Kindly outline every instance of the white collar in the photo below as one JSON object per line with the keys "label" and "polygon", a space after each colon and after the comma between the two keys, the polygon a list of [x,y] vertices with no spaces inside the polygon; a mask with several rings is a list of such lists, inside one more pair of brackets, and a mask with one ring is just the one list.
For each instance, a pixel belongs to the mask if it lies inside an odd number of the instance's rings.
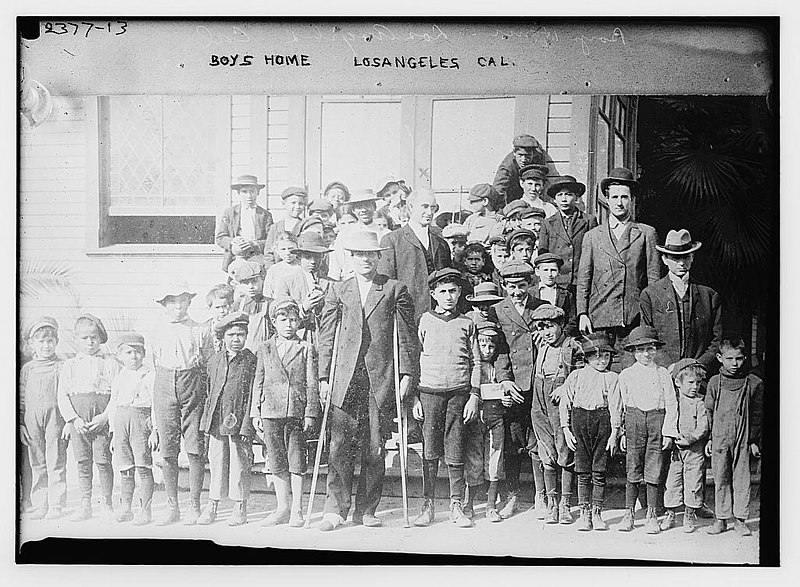
{"label": "white collar", "polygon": [[627,225],[631,220],[629,215],[625,220],[620,220],[613,215],[609,215],[609,226],[614,229],[621,225]]}

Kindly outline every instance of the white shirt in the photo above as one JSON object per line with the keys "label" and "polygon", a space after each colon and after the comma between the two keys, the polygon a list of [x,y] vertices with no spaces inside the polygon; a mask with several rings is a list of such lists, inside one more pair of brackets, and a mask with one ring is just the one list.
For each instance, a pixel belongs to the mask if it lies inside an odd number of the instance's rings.
{"label": "white shirt", "polygon": [[301,219],[294,218],[287,215],[284,219],[284,231],[291,233],[294,228],[301,220]]}
{"label": "white shirt", "polygon": [[356,282],[358,286],[362,307],[364,307],[372,284],[372,280],[368,280],[364,277],[358,274],[355,274]]}
{"label": "white shirt", "polygon": [[679,299],[683,298],[688,288],[689,282],[689,275],[688,271],[682,278],[678,276],[669,271],[668,275],[673,287],[677,294]]}
{"label": "white shirt", "polygon": [[623,221],[619,220],[615,216],[611,215],[609,217],[609,225],[611,230],[615,237],[619,240],[622,236],[625,230],[630,222],[629,218]]}
{"label": "white shirt", "polygon": [[427,226],[423,227],[415,223],[409,222],[408,224],[422,245],[426,250],[429,249],[430,245],[429,229]]}
{"label": "white shirt", "polygon": [[554,286],[539,285],[539,299],[546,301],[553,305],[556,305],[557,288],[554,284]]}
{"label": "white shirt", "polygon": [[523,199],[529,206],[542,209],[545,213],[546,219],[558,213],[558,209],[554,205],[539,198],[532,200],[523,195]]}
{"label": "white shirt", "polygon": [[520,316],[523,316],[527,303],[528,299],[527,295],[520,304],[513,302],[514,308],[516,309]]}
{"label": "white shirt", "polygon": [[251,241],[256,240],[256,226],[255,222],[256,216],[255,217],[256,207],[250,208],[242,206],[241,210],[240,227],[240,235],[245,238]]}

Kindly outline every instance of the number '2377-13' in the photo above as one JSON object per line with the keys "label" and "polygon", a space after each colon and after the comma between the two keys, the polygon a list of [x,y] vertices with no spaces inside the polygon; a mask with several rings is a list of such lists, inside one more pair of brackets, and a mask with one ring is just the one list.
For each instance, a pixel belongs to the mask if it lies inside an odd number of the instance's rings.
{"label": "number '2377-13'", "polygon": [[49,33],[59,35],[67,34],[71,33],[75,37],[83,28],[83,37],[88,38],[90,32],[94,30],[101,31],[105,31],[109,34],[118,35],[124,34],[127,30],[128,25],[127,21],[120,21],[108,21],[104,23],[82,22],[78,23],[72,22],[54,22],[46,21],[44,24],[44,33]]}

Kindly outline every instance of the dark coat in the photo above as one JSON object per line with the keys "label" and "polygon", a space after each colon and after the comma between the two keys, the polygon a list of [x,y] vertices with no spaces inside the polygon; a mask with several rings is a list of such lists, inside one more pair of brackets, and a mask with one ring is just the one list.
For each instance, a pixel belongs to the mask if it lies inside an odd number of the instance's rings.
{"label": "dark coat", "polygon": [[533,310],[545,302],[529,294],[523,317],[519,315],[509,297],[492,306],[504,336],[505,342],[501,347],[495,363],[497,382],[509,381],[514,381],[525,393],[531,389],[533,372],[535,365],[536,348],[532,339],[532,334],[535,328],[535,324],[531,317]]}
{"label": "dark coat", "polygon": [[281,359],[278,353],[275,336],[268,339],[258,350],[252,400],[249,413],[251,417],[270,418],[319,418],[321,409],[319,400],[317,353],[312,344],[301,340]]}
{"label": "dark coat", "polygon": [[[214,414],[218,410],[219,433],[225,435],[236,435],[251,436],[255,433],[249,415],[251,393],[257,362],[256,357],[249,349],[244,348],[231,363],[227,359],[227,351],[223,349],[212,356],[207,365],[209,388],[200,424],[200,430],[205,433],[217,432],[211,428]],[[222,393],[228,379],[232,379],[230,388],[236,391],[225,399]]]}
{"label": "dark coat", "polygon": [[583,240],[577,283],[576,307],[578,316],[588,313],[594,328],[605,328],[628,326],[634,323],[639,313],[639,295],[644,288],[660,279],[660,260],[656,248],[657,238],[655,229],[649,225],[630,222],[627,245],[614,245],[608,223],[604,223],[586,233]]}
{"label": "dark coat", "polygon": [[319,379],[328,379],[331,372],[336,323],[341,320],[334,378],[330,383],[332,404],[341,408],[360,358],[364,361],[370,383],[370,391],[382,411],[387,412],[395,410],[393,343],[394,322],[397,315],[399,346],[399,373],[415,376],[418,368],[418,357],[413,301],[405,285],[378,273],[374,279],[363,309],[355,276],[334,285],[327,292],[320,322],[319,351]]}
{"label": "dark coat", "polygon": [[[216,219],[215,238],[215,243],[225,251],[222,268],[226,272],[234,257],[230,250],[230,241],[241,233],[241,204],[236,204],[225,209],[222,215]],[[264,253],[265,245],[270,227],[273,223],[273,218],[270,212],[260,206],[256,206],[256,243],[259,253]]]}
{"label": "dark coat", "polygon": [[557,283],[563,287],[575,286],[580,262],[583,238],[587,231],[595,228],[598,224],[594,216],[588,213],[577,210],[577,215],[568,234],[562,221],[562,216],[560,212],[546,219],[542,223],[539,235],[538,254],[548,252],[558,255],[564,262],[560,269]]}
{"label": "dark coat", "polygon": [[690,282],[688,291],[690,298],[689,335],[684,344],[684,353],[681,355],[681,334],[679,325],[676,294],[668,275],[645,288],[640,297],[641,323],[655,327],[664,346],[659,351],[659,364],[669,365],[683,358],[695,358],[706,366],[711,373],[718,367],[716,356],[722,335],[722,309],[719,295],[711,288]]}
{"label": "dark coat", "polygon": [[[414,323],[418,324],[420,316],[431,308],[430,292],[427,281],[428,272],[422,245],[410,227],[407,225],[381,238],[381,246],[389,248],[382,252],[378,267],[378,272],[392,279],[396,279],[405,285],[411,295],[414,306]],[[430,228],[429,233],[430,250],[435,270],[452,266],[450,250],[445,240],[441,237],[441,233]]]}
{"label": "dark coat", "polygon": [[[513,150],[505,156],[498,167],[495,177],[493,181],[493,185],[503,199],[503,204],[507,204],[514,200],[521,198],[523,194],[523,190],[520,184],[519,169]],[[535,150],[532,164],[547,165],[546,153],[540,148]]]}

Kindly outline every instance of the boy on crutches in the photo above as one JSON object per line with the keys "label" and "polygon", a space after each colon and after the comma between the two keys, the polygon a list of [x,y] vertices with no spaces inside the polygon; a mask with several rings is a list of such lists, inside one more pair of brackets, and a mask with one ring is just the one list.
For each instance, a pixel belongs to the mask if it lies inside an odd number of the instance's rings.
{"label": "boy on crutches", "polygon": [[[330,392],[329,418],[331,434],[327,481],[327,496],[320,531],[332,531],[345,520],[351,507],[356,442],[360,446],[361,473],[356,492],[353,523],[374,527],[383,525],[375,513],[381,497],[384,472],[384,442],[389,436],[396,409],[394,393],[393,323],[397,317],[399,389],[402,400],[407,396],[413,375],[416,356],[413,302],[406,286],[377,272],[377,265],[382,249],[374,232],[357,230],[349,234],[344,248],[350,253],[354,276],[334,285],[328,290],[320,321],[319,354],[320,394],[324,404]],[[336,352],[337,362],[334,374],[330,381],[336,324],[340,319],[341,323]]]}

